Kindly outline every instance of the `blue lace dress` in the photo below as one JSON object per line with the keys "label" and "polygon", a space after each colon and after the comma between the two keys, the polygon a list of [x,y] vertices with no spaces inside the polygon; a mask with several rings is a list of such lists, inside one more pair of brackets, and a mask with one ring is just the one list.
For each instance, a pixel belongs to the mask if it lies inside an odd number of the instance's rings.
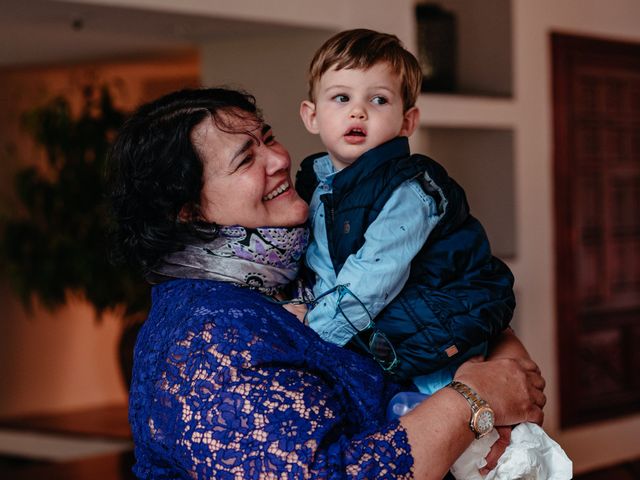
{"label": "blue lace dress", "polygon": [[413,460],[405,431],[399,423],[384,421],[386,404],[396,389],[385,382],[380,369],[374,362],[322,340],[294,317],[256,292],[229,284],[207,280],[175,280],[154,287],[151,312],[139,335],[135,353],[134,375],[130,395],[130,417],[136,456],[135,474],[142,479],[291,479],[316,478],[401,479],[412,478]]}

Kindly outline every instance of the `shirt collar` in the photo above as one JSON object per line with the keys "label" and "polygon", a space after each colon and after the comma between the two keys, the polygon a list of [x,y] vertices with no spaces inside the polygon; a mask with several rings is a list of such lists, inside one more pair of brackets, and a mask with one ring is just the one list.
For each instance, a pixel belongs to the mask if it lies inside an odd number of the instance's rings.
{"label": "shirt collar", "polygon": [[327,154],[315,159],[313,167],[317,178],[320,183],[327,185],[331,185],[333,179],[338,172],[331,161],[329,155]]}

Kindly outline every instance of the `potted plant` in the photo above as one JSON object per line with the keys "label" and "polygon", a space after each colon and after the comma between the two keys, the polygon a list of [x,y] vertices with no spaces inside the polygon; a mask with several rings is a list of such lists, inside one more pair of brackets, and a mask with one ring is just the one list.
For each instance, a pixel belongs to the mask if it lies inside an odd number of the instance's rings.
{"label": "potted plant", "polygon": [[[46,161],[39,165],[26,167],[17,172],[15,179],[15,193],[18,204],[11,216],[0,223],[0,264],[10,284],[27,307],[35,296],[47,308],[52,310],[66,303],[69,293],[79,294],[94,306],[97,321],[107,309],[122,309],[128,327],[135,325],[148,306],[149,297],[148,288],[136,273],[125,267],[113,265],[109,260],[108,247],[109,218],[105,200],[104,170],[110,143],[126,114],[115,108],[108,88],[84,87],[82,94],[82,105],[79,114],[74,116],[68,98],[57,97],[47,103],[24,114],[23,125],[36,142],[44,148]],[[123,343],[130,343],[136,329],[124,328]],[[130,365],[123,365],[125,380],[130,380]],[[122,352],[128,363],[131,354]]]}

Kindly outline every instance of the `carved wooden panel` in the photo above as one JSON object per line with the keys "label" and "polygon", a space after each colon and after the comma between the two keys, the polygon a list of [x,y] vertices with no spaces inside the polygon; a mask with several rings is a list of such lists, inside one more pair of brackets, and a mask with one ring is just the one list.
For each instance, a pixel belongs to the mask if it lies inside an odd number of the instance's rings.
{"label": "carved wooden panel", "polygon": [[554,181],[555,185],[557,292],[562,425],[572,425],[640,410],[640,357],[638,343],[640,339],[640,45],[553,34],[554,126]]}

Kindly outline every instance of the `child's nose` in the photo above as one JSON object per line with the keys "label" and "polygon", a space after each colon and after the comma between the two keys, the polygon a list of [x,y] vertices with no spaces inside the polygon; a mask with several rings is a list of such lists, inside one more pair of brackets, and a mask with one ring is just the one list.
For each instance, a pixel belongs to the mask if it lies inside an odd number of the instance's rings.
{"label": "child's nose", "polygon": [[358,105],[354,105],[350,113],[350,118],[355,119],[366,119],[366,111],[362,106]]}

